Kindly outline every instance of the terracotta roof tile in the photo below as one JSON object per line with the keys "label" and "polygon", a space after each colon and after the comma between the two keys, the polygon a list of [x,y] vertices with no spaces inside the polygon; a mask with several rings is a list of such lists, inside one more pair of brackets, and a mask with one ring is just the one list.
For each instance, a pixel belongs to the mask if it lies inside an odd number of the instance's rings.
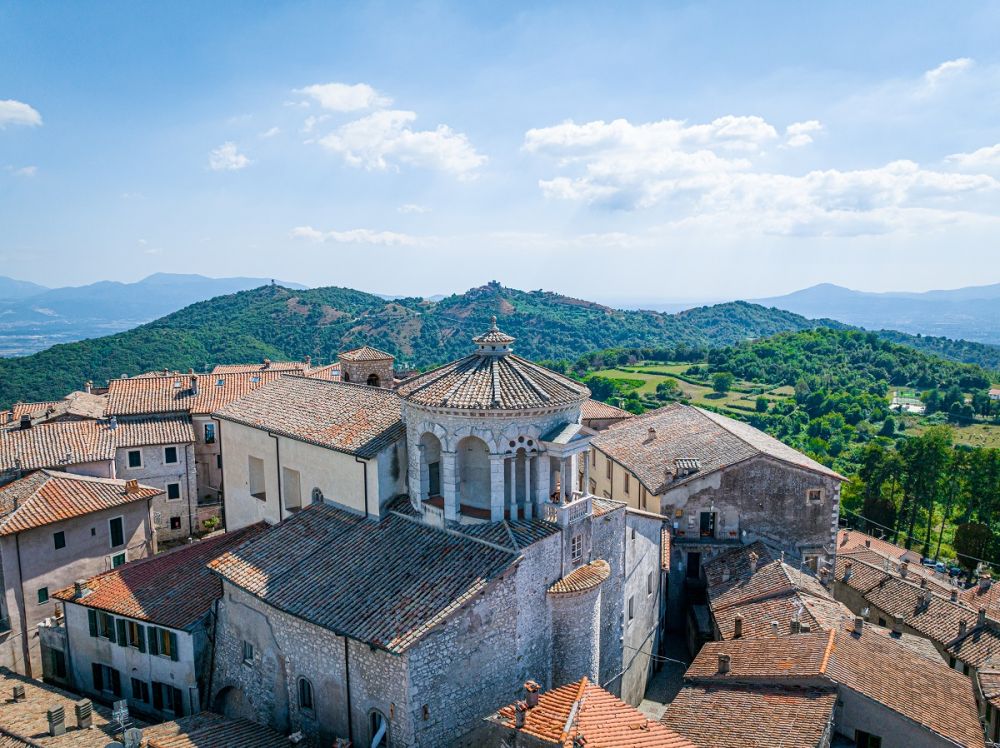
{"label": "terracotta roof tile", "polygon": [[406,650],[515,563],[520,554],[498,549],[469,537],[431,527],[393,512],[377,522],[326,504],[314,504],[210,563],[210,567],[232,584],[260,598],[264,603],[338,633],[398,654]]}
{"label": "terracotta roof tile", "polygon": [[327,448],[363,457],[373,456],[386,446],[402,438],[405,432],[401,419],[400,401],[394,392],[380,388],[292,376],[285,376],[216,412],[219,418],[272,432]]}
{"label": "terracotta roof tile", "polygon": [[864,533],[854,529],[840,529],[837,536],[837,553],[868,548],[886,556],[890,556],[897,561],[901,560],[905,557],[909,557],[919,561],[919,554],[916,552]]}
{"label": "terracotta roof tile", "polygon": [[834,689],[762,687],[753,688],[713,684],[683,687],[667,708],[662,719],[662,724],[687,738],[701,748],[774,748],[781,746],[800,748],[815,748],[821,745],[828,726],[832,721],[837,697]]}
{"label": "terracotta roof tile", "polygon": [[1000,709],[1000,670],[993,667],[981,669],[977,673],[977,678],[980,690],[985,700],[992,705],[994,709]]}
{"label": "terracotta roof tile", "polygon": [[582,405],[582,417],[584,421],[591,420],[625,419],[632,418],[633,414],[627,411],[604,402],[592,399],[586,399]]}
{"label": "terracotta roof tile", "polygon": [[[747,424],[698,408],[678,403],[674,403],[615,424],[593,436],[592,444],[634,473],[650,493],[659,495],[676,486],[746,460],[762,455],[831,477],[841,478],[836,472]],[[701,469],[686,476],[675,471],[675,461],[690,459],[698,460]]]}
{"label": "terracotta roof tile", "polygon": [[274,372],[307,372],[311,368],[309,363],[304,361],[271,361],[266,358],[263,362],[243,364],[222,364],[214,366],[210,373],[214,375],[223,374],[258,373],[263,371]]}
{"label": "terracotta roof tile", "polygon": [[[525,712],[525,724],[519,731],[550,745],[572,748],[577,737],[585,738],[586,745],[604,748],[698,748],[694,744],[672,730],[656,722],[587,679],[555,688],[539,695],[538,704]],[[492,719],[510,729],[515,729],[515,704],[499,709]]]}
{"label": "terracotta roof tile", "polygon": [[228,374],[206,374],[194,375],[197,380],[197,394],[191,391],[191,375],[181,374],[176,375],[122,378],[109,380],[107,415],[134,415],[179,412],[195,414],[209,414],[244,396],[266,384],[283,376],[285,371],[265,371]]}
{"label": "terracotta roof tile", "polygon": [[[286,748],[290,745],[289,738],[265,725],[243,719],[232,719],[210,712],[203,712],[198,714],[148,727],[144,731],[141,748]],[[303,742],[297,745],[307,748],[311,743]]]}
{"label": "terracotta roof tile", "polygon": [[548,593],[557,595],[586,592],[595,588],[604,582],[610,575],[610,565],[601,558],[577,568],[559,580],[548,588]]}
{"label": "terracotta roof tile", "polygon": [[971,627],[965,636],[949,644],[946,651],[960,661],[976,669],[982,667],[995,660],[1000,654],[1000,624],[992,620],[987,620],[986,625]]}
{"label": "terracotta roof tile", "polygon": [[141,485],[132,493],[126,492],[126,481],[82,476],[48,470],[40,470],[0,488],[0,535],[8,535],[141,500],[145,500],[163,493],[162,489]]}
{"label": "terracotta roof tile", "polygon": [[338,355],[339,358],[346,361],[380,361],[394,359],[393,355],[369,346],[362,346],[362,347],[343,352]]}
{"label": "terracotta roof tile", "polygon": [[34,420],[45,420],[62,417],[67,417],[98,419],[104,417],[107,403],[107,396],[78,391],[74,391],[61,400],[26,403],[17,403],[12,408],[12,420],[18,423],[23,415],[28,415]]}
{"label": "terracotta roof tile", "polygon": [[91,591],[83,597],[75,598],[73,586],[54,592],[53,597],[89,608],[94,608],[130,618],[178,629],[185,629],[198,621],[222,594],[222,581],[206,567],[210,561],[260,533],[266,526],[258,523],[233,532],[220,534],[147,559],[134,561],[86,580],[86,588]]}

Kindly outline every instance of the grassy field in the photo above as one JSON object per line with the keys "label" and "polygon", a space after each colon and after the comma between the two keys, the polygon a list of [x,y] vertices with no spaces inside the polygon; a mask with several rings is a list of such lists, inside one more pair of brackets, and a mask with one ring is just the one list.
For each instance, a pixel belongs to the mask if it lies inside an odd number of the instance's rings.
{"label": "grassy field", "polygon": [[[980,424],[965,425],[949,424],[952,429],[955,443],[968,445],[974,447],[1000,447],[1000,426],[991,424],[979,423]],[[918,416],[907,416],[903,419],[906,424],[907,432],[918,436],[931,425],[925,419]]]}

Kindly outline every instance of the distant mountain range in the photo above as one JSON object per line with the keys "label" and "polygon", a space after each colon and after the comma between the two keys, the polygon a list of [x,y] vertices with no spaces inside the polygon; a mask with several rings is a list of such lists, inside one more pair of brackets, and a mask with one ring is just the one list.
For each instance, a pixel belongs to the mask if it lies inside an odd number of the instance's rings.
{"label": "distant mountain range", "polygon": [[[209,278],[201,275],[157,273],[134,283],[104,281],[77,287],[48,288],[32,283],[0,276],[0,356],[14,356],[32,353],[60,342],[67,342],[126,330],[173,312],[195,302],[261,286],[272,281],[260,278]],[[284,287],[305,288],[297,284],[280,282]]]}
{"label": "distant mountain range", "polygon": [[[27,357],[0,359],[0,408],[18,400],[55,399],[91,380],[100,386],[109,378],[163,368],[203,370],[215,364],[310,357],[317,363],[332,361],[340,351],[368,343],[393,353],[401,367],[423,367],[458,358],[473,350],[471,338],[487,329],[494,314],[503,330],[516,337],[515,352],[530,358],[575,360],[590,352],[619,347],[671,348],[680,345],[710,349],[778,333],[825,327],[844,329],[848,326],[829,320],[810,320],[793,313],[739,301],[672,313],[618,310],[600,304],[544,291],[526,292],[492,283],[435,301],[419,298],[387,299],[371,293],[336,287],[301,290],[269,285],[199,302],[150,323],[117,334],[55,346]],[[916,337],[898,333],[879,333],[901,343],[950,358],[1000,368],[1000,348],[961,341]]]}
{"label": "distant mountain range", "polygon": [[755,303],[789,311],[812,318],[827,317],[849,324],[875,330],[888,329],[914,334],[941,336],[992,344],[1000,344],[1000,283],[989,285],[918,293],[898,292],[877,293],[857,291],[831,284],[821,284],[782,296],[751,300]]}

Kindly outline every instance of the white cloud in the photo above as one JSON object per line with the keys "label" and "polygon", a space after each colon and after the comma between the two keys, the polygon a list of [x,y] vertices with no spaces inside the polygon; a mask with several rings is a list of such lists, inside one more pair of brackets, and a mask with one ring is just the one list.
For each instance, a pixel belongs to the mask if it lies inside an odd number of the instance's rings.
{"label": "white cloud", "polygon": [[956,78],[975,65],[974,60],[970,58],[959,58],[953,60],[947,61],[939,65],[934,69],[926,71],[923,77],[926,88],[932,90],[937,88],[948,81]]}
{"label": "white cloud", "polygon": [[301,89],[296,89],[295,93],[305,94],[313,99],[324,109],[341,112],[348,112],[389,107],[393,103],[391,99],[380,94],[370,85],[362,83],[352,85],[336,82],[310,85]]}
{"label": "white cloud", "polygon": [[258,137],[265,139],[271,138],[277,136],[281,131],[279,127],[275,126],[267,130],[259,133]]}
{"label": "white cloud", "polygon": [[793,123],[786,128],[785,135],[786,137],[785,146],[789,148],[795,148],[804,146],[814,142],[811,133],[817,133],[823,130],[823,125],[817,120],[809,120],[809,121]]}
{"label": "white cloud", "polygon": [[27,177],[30,178],[36,176],[38,167],[34,165],[30,165],[22,167],[16,167],[7,165],[6,170],[15,176]]}
{"label": "white cloud", "polygon": [[216,171],[235,170],[239,170],[249,166],[251,162],[249,158],[243,154],[239,152],[237,144],[231,141],[227,141],[211,152],[209,158],[209,165],[211,169]]}
{"label": "white cloud", "polygon": [[42,125],[42,118],[39,112],[29,105],[16,100],[9,99],[7,100],[0,100],[0,130],[10,125],[38,126]]}
{"label": "white cloud", "polygon": [[331,115],[323,115],[317,116],[313,115],[309,115],[304,121],[301,133],[311,133],[317,125],[329,119]]}
{"label": "white cloud", "polygon": [[342,231],[330,231],[324,232],[309,226],[294,227],[290,233],[291,237],[316,242],[324,242],[395,246],[411,246],[419,243],[418,239],[406,234],[388,231],[377,231],[369,229],[354,229]]}
{"label": "white cloud", "polygon": [[418,117],[413,111],[393,110],[381,110],[341,126],[318,141],[327,150],[342,156],[348,164],[372,170],[385,170],[400,164],[436,169],[468,178],[487,161],[486,157],[478,153],[463,133],[458,133],[445,125],[439,125],[433,130],[414,130],[410,126]]}
{"label": "white cloud", "polygon": [[961,169],[990,171],[995,170],[1000,170],[1000,142],[998,144],[981,148],[969,153],[957,153],[948,156],[945,160]]}
{"label": "white cloud", "polygon": [[424,214],[430,212],[431,208],[418,204],[408,203],[397,207],[397,212],[405,214]]}

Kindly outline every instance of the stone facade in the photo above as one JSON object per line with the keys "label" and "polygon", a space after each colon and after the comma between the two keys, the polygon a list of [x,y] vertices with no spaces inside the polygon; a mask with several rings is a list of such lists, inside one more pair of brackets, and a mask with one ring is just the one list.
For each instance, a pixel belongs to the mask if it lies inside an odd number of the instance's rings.
{"label": "stone facade", "polygon": [[[195,449],[192,443],[167,445],[162,444],[117,448],[115,458],[115,477],[126,480],[138,480],[141,484],[163,489],[164,493],[153,501],[153,517],[158,540],[164,542],[183,540],[199,530],[194,521],[197,497],[197,479]],[[141,463],[138,467],[130,467],[129,453],[139,452]],[[176,457],[175,462],[167,463],[168,446]],[[175,490],[178,494],[176,498],[170,498],[170,490]]]}
{"label": "stone facade", "polygon": [[341,381],[386,388],[392,388],[394,381],[394,359],[391,357],[367,360],[356,360],[341,356],[340,361]]}

